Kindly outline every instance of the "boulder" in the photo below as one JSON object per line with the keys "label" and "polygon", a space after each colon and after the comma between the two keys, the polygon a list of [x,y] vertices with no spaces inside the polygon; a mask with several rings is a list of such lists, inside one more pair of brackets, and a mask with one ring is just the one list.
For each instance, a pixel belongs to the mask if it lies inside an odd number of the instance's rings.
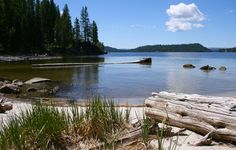
{"label": "boulder", "polygon": [[224,66],[222,66],[218,69],[221,71],[226,71],[228,69]]}
{"label": "boulder", "polygon": [[51,80],[46,78],[36,77],[34,78],[33,78],[25,82],[25,84],[31,84],[45,82],[50,82]]}
{"label": "boulder", "polygon": [[59,86],[56,86],[51,90],[51,94],[54,94],[59,90]]}
{"label": "boulder", "polygon": [[27,89],[27,92],[34,92],[38,91],[38,89],[34,87],[31,87]]}
{"label": "boulder", "polygon": [[6,81],[5,79],[4,84],[11,84],[11,81],[7,80]]}
{"label": "boulder", "polygon": [[192,64],[184,64],[183,67],[184,68],[192,69],[196,67]]}
{"label": "boulder", "polygon": [[1,104],[0,106],[0,113],[5,113],[6,112],[3,106]]}
{"label": "boulder", "polygon": [[204,71],[208,71],[215,70],[217,68],[207,65],[200,68],[200,69]]}
{"label": "boulder", "polygon": [[23,82],[17,79],[15,80],[14,81],[13,79],[12,84],[22,87],[20,86],[23,86]]}
{"label": "boulder", "polygon": [[6,111],[12,110],[13,108],[13,104],[10,102],[7,102],[3,103],[4,104],[0,106]]}
{"label": "boulder", "polygon": [[19,87],[13,84],[4,84],[4,85],[0,87],[0,91],[1,93],[10,94],[16,94],[20,93],[20,89],[18,88]]}
{"label": "boulder", "polygon": [[0,87],[4,85],[4,82],[2,81],[0,81]]}
{"label": "boulder", "polygon": [[6,99],[1,99],[0,102],[0,113],[5,113],[5,112],[13,109],[13,104],[10,102],[4,100]]}

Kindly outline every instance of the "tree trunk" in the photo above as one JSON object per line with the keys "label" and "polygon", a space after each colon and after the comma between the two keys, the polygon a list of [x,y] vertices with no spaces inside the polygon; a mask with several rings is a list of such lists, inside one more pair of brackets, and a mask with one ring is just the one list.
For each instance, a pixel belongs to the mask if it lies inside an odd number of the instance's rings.
{"label": "tree trunk", "polygon": [[203,135],[213,132],[212,138],[216,140],[232,142],[236,142],[236,99],[227,97],[214,97],[204,96],[193,94],[194,95],[182,94],[171,93],[165,92],[161,92],[159,93],[153,93],[152,97],[145,100],[145,104],[146,106],[145,110],[145,114],[149,117],[160,122],[166,119],[165,123],[174,126],[187,129]]}

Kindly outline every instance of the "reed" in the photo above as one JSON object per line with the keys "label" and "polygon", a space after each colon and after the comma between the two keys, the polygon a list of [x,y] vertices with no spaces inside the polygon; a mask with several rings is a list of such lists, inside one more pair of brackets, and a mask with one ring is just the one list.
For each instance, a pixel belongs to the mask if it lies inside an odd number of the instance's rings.
{"label": "reed", "polygon": [[122,111],[113,101],[104,99],[100,97],[95,97],[91,99],[90,98],[88,107],[82,108],[76,105],[71,105],[70,109],[66,111],[63,109],[59,109],[55,107],[49,106],[43,106],[39,104],[34,106],[30,109],[26,111],[22,111],[19,115],[12,117],[7,123],[3,125],[0,131],[0,149],[3,150],[14,149],[18,150],[25,149],[23,150],[32,149],[64,149],[67,145],[65,138],[65,135],[70,135],[80,136],[84,138],[95,138],[105,142],[109,141],[109,137],[114,134],[123,129],[125,124],[129,119],[129,111]]}

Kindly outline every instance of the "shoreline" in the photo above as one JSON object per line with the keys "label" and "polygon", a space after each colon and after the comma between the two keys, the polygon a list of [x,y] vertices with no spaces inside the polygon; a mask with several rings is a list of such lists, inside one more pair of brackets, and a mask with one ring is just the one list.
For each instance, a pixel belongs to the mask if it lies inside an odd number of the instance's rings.
{"label": "shoreline", "polygon": [[4,56],[0,56],[0,61],[5,62],[9,62],[22,61],[31,60],[29,61],[36,60],[44,60],[57,59],[61,59],[64,57],[60,56],[55,56],[39,55],[35,55],[37,56],[31,55],[24,55],[20,56],[22,55],[17,56],[16,54],[16,56],[12,55],[2,55]]}
{"label": "shoreline", "polygon": [[[186,135],[177,136],[165,137],[164,145],[168,146],[170,142],[177,141],[177,149],[180,150],[190,150],[188,149],[197,150],[219,150],[217,149],[226,150],[231,150],[235,149],[235,146],[230,144],[219,143],[213,142],[214,144],[210,146],[193,146],[188,143],[193,143],[203,138],[203,136],[189,130],[187,130],[182,133]],[[10,118],[18,115],[23,111],[24,111],[28,110],[32,108],[32,104],[29,102],[13,101],[13,110],[6,112],[8,113],[0,114],[0,123],[4,123],[6,124]],[[142,107],[132,107],[130,113],[131,124],[132,123],[136,124],[135,123],[139,122],[140,118],[141,120],[145,114],[144,109],[146,108]],[[68,106],[60,107],[62,106],[56,106],[59,110],[63,110],[70,111],[72,107]],[[174,132],[181,130],[180,128],[169,126],[170,127],[171,127]],[[157,140],[151,140],[152,145],[157,146],[158,144]],[[79,110],[83,110],[85,106],[79,106]],[[126,110],[126,107],[120,107],[121,110],[124,111]]]}

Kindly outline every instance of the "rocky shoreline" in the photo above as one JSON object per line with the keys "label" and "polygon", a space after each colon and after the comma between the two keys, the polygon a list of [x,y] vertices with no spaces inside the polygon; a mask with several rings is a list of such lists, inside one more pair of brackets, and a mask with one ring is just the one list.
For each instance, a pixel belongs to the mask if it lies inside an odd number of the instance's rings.
{"label": "rocky shoreline", "polygon": [[34,60],[42,60],[57,59],[61,59],[64,57],[60,56],[49,56],[46,54],[42,55],[32,55],[26,56],[28,55],[18,56],[12,56],[10,55],[0,56],[0,61],[5,62],[9,62],[20,61],[24,61],[31,60],[29,61]]}
{"label": "rocky shoreline", "polygon": [[59,88],[55,81],[52,81],[49,79],[38,77],[33,78],[26,81],[22,81],[17,79],[12,80],[10,79],[0,77],[0,93],[5,94],[3,95],[8,95],[23,96],[25,97],[30,96],[39,96],[52,95],[56,93]]}

